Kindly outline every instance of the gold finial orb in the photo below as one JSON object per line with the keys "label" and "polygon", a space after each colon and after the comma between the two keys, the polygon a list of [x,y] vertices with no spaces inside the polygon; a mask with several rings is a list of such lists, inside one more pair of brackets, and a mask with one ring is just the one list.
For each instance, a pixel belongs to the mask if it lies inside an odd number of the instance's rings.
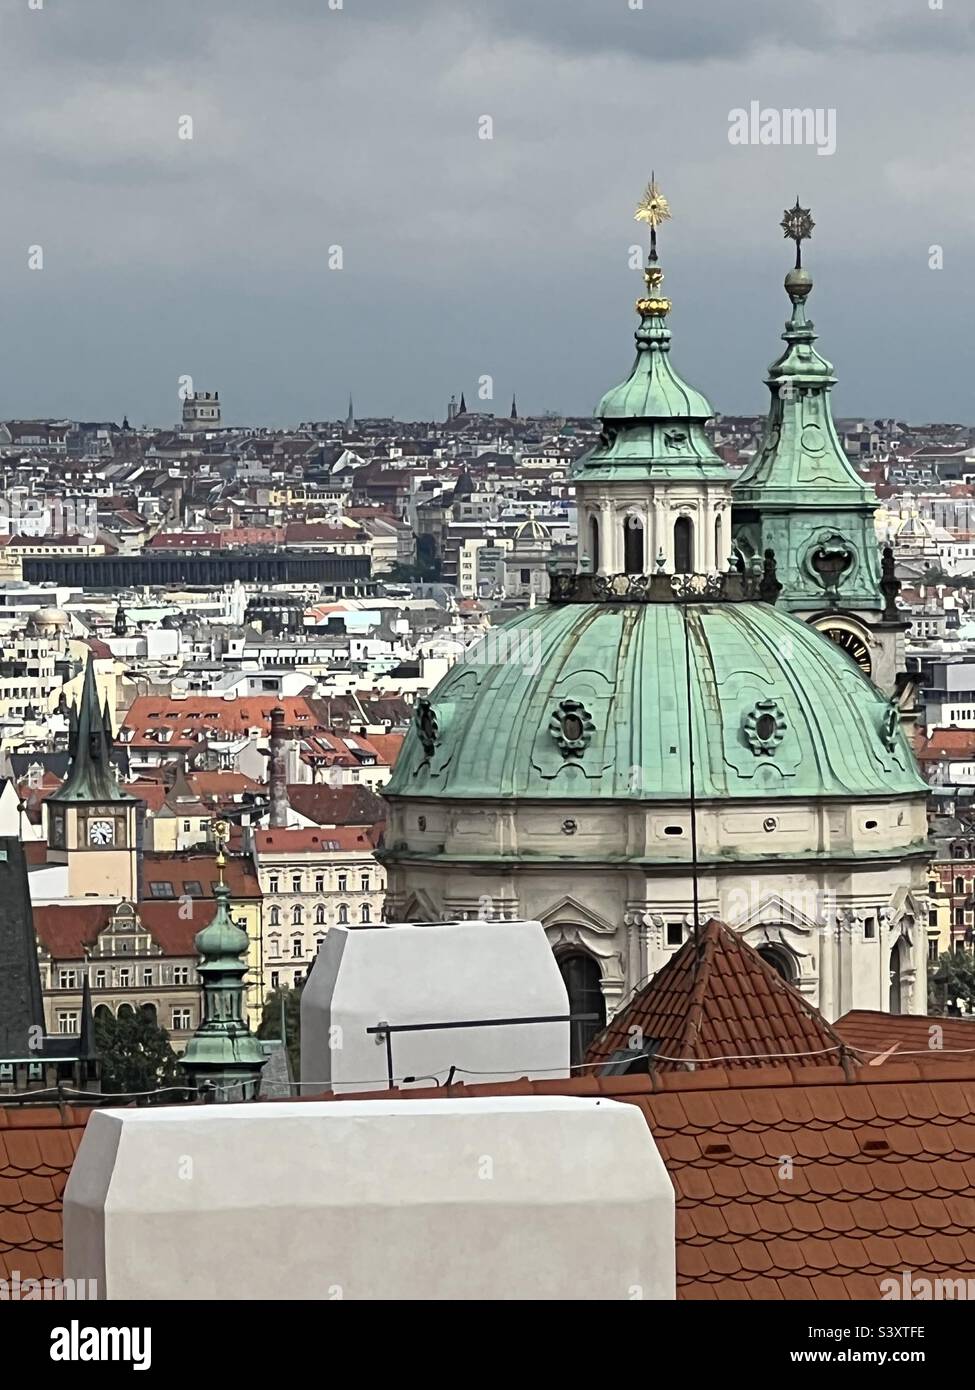
{"label": "gold finial orb", "polygon": [[634,219],[645,222],[653,229],[665,221],[672,219],[667,198],[661,193],[653,175],[634,214]]}

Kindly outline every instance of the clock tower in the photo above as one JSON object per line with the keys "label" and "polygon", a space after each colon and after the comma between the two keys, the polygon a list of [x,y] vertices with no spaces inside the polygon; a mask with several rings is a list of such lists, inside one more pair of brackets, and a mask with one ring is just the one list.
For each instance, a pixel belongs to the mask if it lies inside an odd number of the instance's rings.
{"label": "clock tower", "polygon": [[811,236],[814,221],[798,202],[786,212],[781,226],[796,243],[796,264],[785,277],[785,288],[793,309],[782,336],[787,347],[769,369],[767,380],[772,399],[762,444],[732,488],[733,531],[736,545],[746,562],[772,548],[782,589],[778,604],[810,623],[836,643],[889,698],[906,697],[904,649],[906,627],[895,604],[899,587],[890,546],[881,553],[873,521],[879,501],[843,452],[832,417],[829,398],[835,379],[832,367],[816,350],[813,323],[806,318],[806,302],[813,288],[813,279],[801,263],[801,242]]}
{"label": "clock tower", "polygon": [[137,800],[119,786],[110,757],[114,742],[108,705],[100,711],[92,656],[88,656],[78,717],[72,717],[69,745],[70,763],[66,781],[44,802],[49,862],[68,865],[68,897],[73,899],[94,896],[138,900],[137,847]]}

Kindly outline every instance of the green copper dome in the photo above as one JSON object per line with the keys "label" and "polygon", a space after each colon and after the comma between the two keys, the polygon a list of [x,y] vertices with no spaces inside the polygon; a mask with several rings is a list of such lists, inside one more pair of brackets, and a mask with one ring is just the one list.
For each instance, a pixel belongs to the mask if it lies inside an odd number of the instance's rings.
{"label": "green copper dome", "polygon": [[684,622],[689,625],[696,795],[701,799],[917,796],[925,791],[895,710],[835,644],[803,623],[763,602],[703,602],[686,603],[564,603],[532,608],[494,631],[445,676],[428,700],[421,700],[386,793],[390,798],[679,800],[690,797]]}

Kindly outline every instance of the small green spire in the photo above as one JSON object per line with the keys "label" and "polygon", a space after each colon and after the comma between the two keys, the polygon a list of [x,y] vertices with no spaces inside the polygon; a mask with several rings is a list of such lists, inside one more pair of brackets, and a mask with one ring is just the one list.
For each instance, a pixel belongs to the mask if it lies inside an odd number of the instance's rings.
{"label": "small green spire", "polygon": [[198,967],[203,986],[203,1017],[180,1062],[197,1086],[213,1085],[215,1101],[224,1103],[255,1098],[259,1088],[260,1073],[267,1057],[259,1041],[250,1031],[244,1017],[244,978],[247,972],[245,959],[248,947],[248,934],[231,919],[229,903],[230,892],[223,880],[224,857],[222,847],[217,861],[220,869],[220,882],[213,887],[217,909],[211,922],[197,933],[194,944],[202,959]]}
{"label": "small green spire", "polygon": [[704,427],[715,412],[706,397],[681,379],[670,359],[671,333],[666,321],[672,304],[660,291],[664,275],[658,261],[657,228],[671,217],[668,202],[652,177],[634,216],[650,227],[650,246],[643,274],[646,291],[635,303],[640,322],[635,334],[637,354],[628,378],[605,394],[595,412],[605,426],[598,444],[574,463],[571,473],[573,482],[646,482],[649,478],[730,480],[730,472],[711,446]]}
{"label": "small green spire", "polygon": [[879,555],[874,526],[877,497],[844,453],[832,416],[829,396],[836,381],[831,364],[815,349],[816,334],[805,307],[813,288],[813,277],[801,264],[801,242],[811,236],[812,217],[797,203],[786,211],[781,225],[797,244],[797,264],[785,275],[784,286],[793,308],[782,335],[786,348],[770,367],[766,381],[772,396],[762,444],[732,487],[736,539],[746,555],[761,555],[767,547],[775,551],[783,589],[780,601],[790,607],[813,610],[841,599],[847,607],[882,608]]}

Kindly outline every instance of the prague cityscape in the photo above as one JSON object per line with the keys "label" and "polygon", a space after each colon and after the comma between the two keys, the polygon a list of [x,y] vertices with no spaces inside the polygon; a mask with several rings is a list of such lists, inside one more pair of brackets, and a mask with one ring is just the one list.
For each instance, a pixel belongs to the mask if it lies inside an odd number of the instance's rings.
{"label": "prague cityscape", "polygon": [[[27,1355],[168,1371],[186,1352],[170,1302],[320,1302],[667,1301],[715,1335],[714,1365],[739,1327],[763,1329],[754,1364],[952,1364],[938,1303],[975,1299],[975,414],[970,395],[969,157],[953,72],[975,43],[971,6],[867,0],[859,7],[692,1],[665,16],[657,0],[316,0],[123,6],[119,0],[9,0],[4,139],[13,191],[0,251],[0,634],[0,1300],[21,1303]],[[902,103],[913,79],[936,154]]]}

